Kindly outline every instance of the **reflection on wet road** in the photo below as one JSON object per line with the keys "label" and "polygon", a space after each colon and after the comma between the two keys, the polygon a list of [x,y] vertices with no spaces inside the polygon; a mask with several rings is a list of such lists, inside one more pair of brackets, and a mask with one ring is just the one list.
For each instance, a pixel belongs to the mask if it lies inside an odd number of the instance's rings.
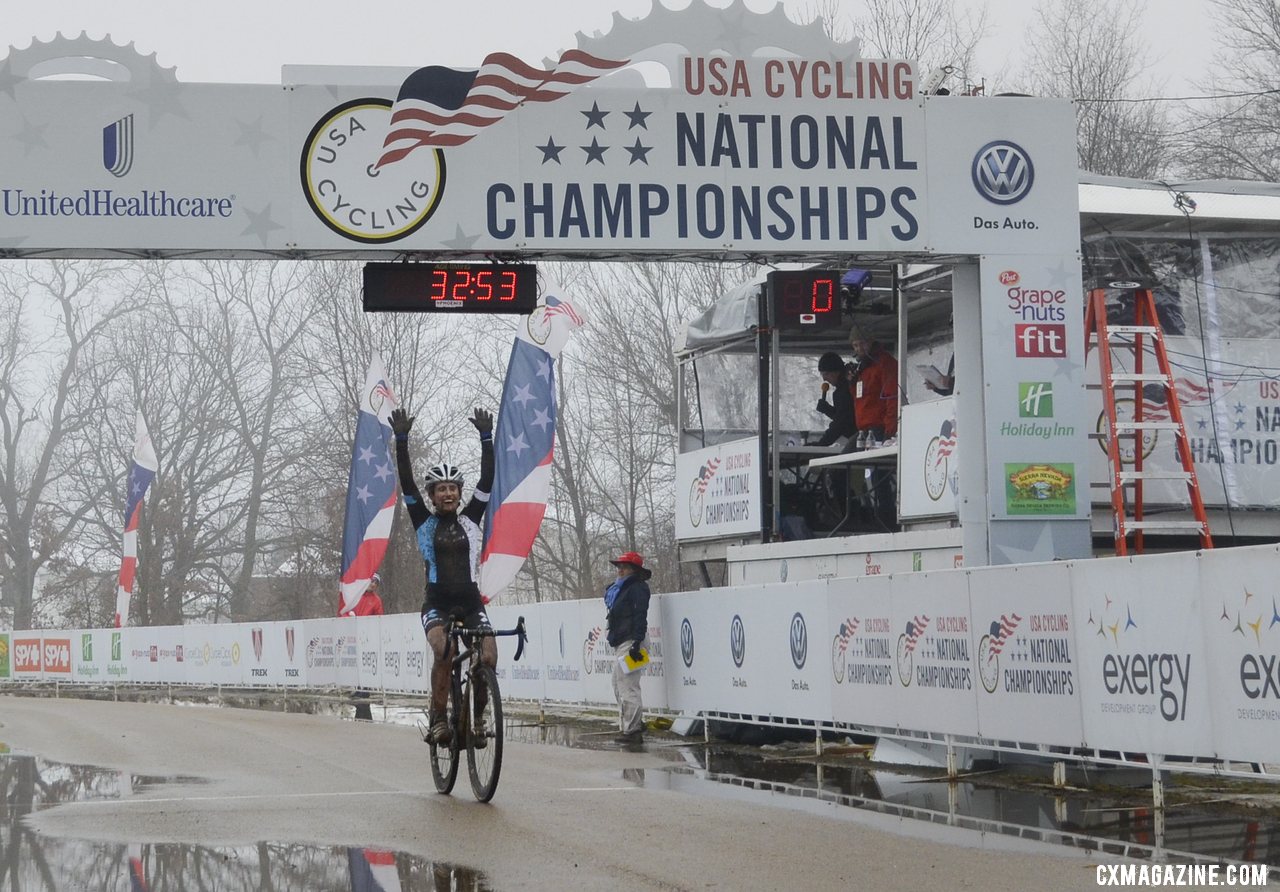
{"label": "reflection on wet road", "polygon": [[315,892],[321,890],[365,892],[485,892],[492,889],[483,873],[469,868],[378,849],[312,846],[271,841],[236,847],[139,843],[117,845],[46,837],[25,828],[24,816],[61,803],[126,798],[174,779],[140,777],[93,767],[58,764],[27,755],[0,755],[0,889],[64,891],[93,889],[108,892],[174,892],[197,889],[264,892]]}
{"label": "reflection on wet road", "polygon": [[[640,786],[676,790],[693,795],[730,797],[859,821],[860,816],[880,815],[898,819],[893,826],[872,818],[871,823],[903,834],[964,844],[964,832],[1044,844],[1044,851],[1068,847],[1141,860],[1263,863],[1280,867],[1280,819],[1272,816],[1242,817],[1189,806],[1172,806],[1161,816],[1152,808],[1098,795],[1056,795],[1045,789],[1015,789],[982,781],[953,783],[882,769],[863,760],[816,760],[810,744],[766,748],[652,738],[645,751],[673,762],[669,769],[625,769],[622,778]],[[591,749],[615,748],[608,735],[574,724],[509,724],[510,735],[517,740]]]}

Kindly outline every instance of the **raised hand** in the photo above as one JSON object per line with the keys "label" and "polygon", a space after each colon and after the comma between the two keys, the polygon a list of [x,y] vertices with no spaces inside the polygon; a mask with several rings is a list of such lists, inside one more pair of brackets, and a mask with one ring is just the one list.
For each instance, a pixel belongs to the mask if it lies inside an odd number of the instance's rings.
{"label": "raised hand", "polygon": [[491,413],[483,408],[476,407],[472,416],[469,420],[482,436],[491,435],[493,430],[493,417]]}
{"label": "raised hand", "polygon": [[390,414],[390,423],[394,433],[398,436],[406,436],[411,429],[416,416],[409,416],[403,408],[395,408]]}

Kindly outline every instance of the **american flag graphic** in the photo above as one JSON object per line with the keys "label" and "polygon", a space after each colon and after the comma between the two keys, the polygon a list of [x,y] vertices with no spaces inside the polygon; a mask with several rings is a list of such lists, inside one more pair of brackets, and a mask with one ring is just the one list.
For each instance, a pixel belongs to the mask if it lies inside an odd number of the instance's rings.
{"label": "american flag graphic", "polygon": [[711,459],[699,469],[699,478],[697,482],[697,490],[699,494],[704,494],[709,484],[710,480],[714,477],[720,463],[721,459],[718,457]]}
{"label": "american flag graphic", "polygon": [[158,463],[152,442],[140,412],[136,419],[134,456],[127,483],[122,554],[122,561],[118,577],[116,609],[114,619],[114,627],[119,628],[127,625],[130,601],[135,582],[137,566],[137,531],[143,499],[157,472]]}
{"label": "american flag graphic", "polygon": [[387,382],[387,376],[383,360],[376,353],[371,361],[362,390],[349,476],[346,509],[344,521],[338,616],[343,616],[353,610],[385,556],[391,531],[396,499],[396,476],[392,454],[392,432],[389,419],[396,402]]}
{"label": "american flag graphic", "polygon": [[390,126],[377,167],[398,162],[420,147],[446,148],[464,144],[488,127],[502,120],[509,112],[526,103],[556,101],[573,90],[625,65],[627,61],[604,60],[579,50],[568,50],[551,70],[536,68],[509,54],[497,52],[486,57],[478,70],[461,71],[440,66],[430,66],[416,71],[404,81],[393,107]]}
{"label": "american flag graphic", "polygon": [[859,624],[859,618],[850,618],[842,622],[840,626],[838,635],[839,643],[838,649],[841,654],[846,652],[851,639],[856,632]]}
{"label": "american flag graphic", "polygon": [[913,653],[919,639],[926,629],[929,622],[930,618],[926,616],[922,617],[917,615],[910,621],[906,625],[905,633],[906,635],[907,653]]}
{"label": "american flag graphic", "polygon": [[1020,622],[1022,618],[1016,614],[1009,616],[1001,614],[999,622],[992,622],[990,628],[990,654],[998,656]]}
{"label": "american flag graphic", "polygon": [[941,464],[946,458],[952,454],[956,446],[956,440],[955,425],[953,421],[948,420],[943,422],[940,430],[937,454],[935,464]]}
{"label": "american flag graphic", "polygon": [[[545,299],[545,308],[539,308],[517,332],[507,371],[494,439],[495,476],[490,508],[486,514],[485,544],[481,557],[479,585],[484,598],[494,598],[511,583],[531,551],[545,512],[550,489],[557,416],[554,363],[573,331],[582,324],[582,317],[568,302],[549,295]],[[539,313],[548,335],[540,346],[528,333]]]}

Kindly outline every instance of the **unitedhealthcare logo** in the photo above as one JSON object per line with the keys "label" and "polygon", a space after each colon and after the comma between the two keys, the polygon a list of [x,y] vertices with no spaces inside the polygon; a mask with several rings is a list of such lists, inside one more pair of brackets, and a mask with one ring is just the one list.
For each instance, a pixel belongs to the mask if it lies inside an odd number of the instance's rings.
{"label": "unitedhealthcare logo", "polygon": [[134,116],[130,114],[103,128],[103,167],[114,176],[120,178],[125,176],[131,171],[134,155]]}
{"label": "unitedhealthcare logo", "polygon": [[972,166],[972,181],[979,194],[993,203],[1001,205],[1011,205],[1023,199],[1031,190],[1034,180],[1034,167],[1029,154],[1018,145],[1010,141],[998,140],[983,146],[975,155]]}

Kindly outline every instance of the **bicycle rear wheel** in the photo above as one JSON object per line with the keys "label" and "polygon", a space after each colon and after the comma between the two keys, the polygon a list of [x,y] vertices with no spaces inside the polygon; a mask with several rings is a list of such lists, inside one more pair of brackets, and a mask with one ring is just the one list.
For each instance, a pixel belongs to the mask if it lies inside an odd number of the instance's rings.
{"label": "bicycle rear wheel", "polygon": [[[503,723],[500,693],[496,675],[491,668],[482,664],[473,669],[472,683],[468,686],[468,712],[478,720],[471,722],[466,741],[469,774],[474,794],[480,802],[489,802],[496,791],[501,768],[503,748]],[[483,706],[477,706],[477,701],[482,694],[487,694]]]}
{"label": "bicycle rear wheel", "polygon": [[451,684],[447,721],[453,733],[448,743],[430,742],[431,771],[437,791],[445,795],[451,792],[455,784],[459,768],[459,759],[462,743],[459,739],[458,720],[464,705],[462,693],[457,684]]}

